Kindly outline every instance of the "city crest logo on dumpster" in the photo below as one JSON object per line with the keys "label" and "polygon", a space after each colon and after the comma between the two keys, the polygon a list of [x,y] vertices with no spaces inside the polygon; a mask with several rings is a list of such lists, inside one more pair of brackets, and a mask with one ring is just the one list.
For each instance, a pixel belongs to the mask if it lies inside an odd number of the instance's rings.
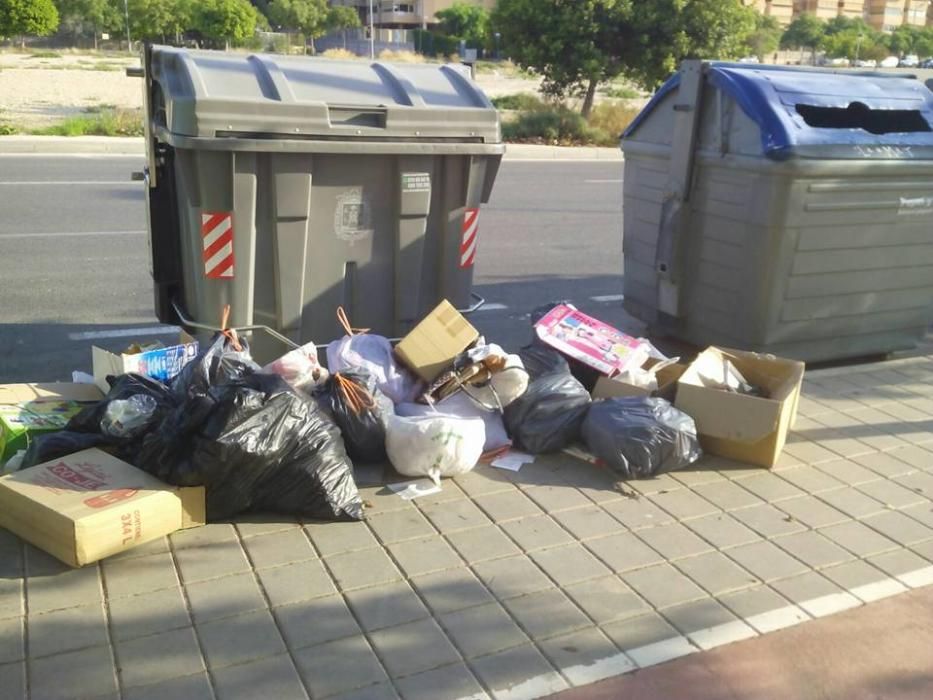
{"label": "city crest logo on dumpster", "polygon": [[346,191],[339,195],[337,199],[334,222],[335,232],[338,239],[346,241],[352,244],[364,238],[373,234],[371,219],[371,206],[369,200],[363,196],[362,188],[355,188]]}

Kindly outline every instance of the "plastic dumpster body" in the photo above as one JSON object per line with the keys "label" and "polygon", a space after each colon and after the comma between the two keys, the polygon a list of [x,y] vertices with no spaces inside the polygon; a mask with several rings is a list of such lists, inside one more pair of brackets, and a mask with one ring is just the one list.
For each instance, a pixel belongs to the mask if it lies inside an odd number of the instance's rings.
{"label": "plastic dumpster body", "polygon": [[700,346],[713,344],[765,351],[810,362],[885,353],[911,347],[926,333],[933,316],[933,94],[919,80],[899,75],[689,62],[664,85],[624,134],[624,289],[626,310],[666,334]]}
{"label": "plastic dumpster body", "polygon": [[[403,334],[445,297],[458,307],[469,307],[478,236],[480,205],[488,200],[504,149],[496,110],[459,66],[404,65],[272,55],[251,55],[155,46],[146,49],[144,73],[146,85],[149,235],[157,314],[162,322],[218,325],[224,305],[231,305],[230,326],[265,325],[295,342],[326,342],[342,334],[334,314],[342,305],[354,324],[391,337]],[[283,351],[282,344],[257,334],[253,340],[253,354],[263,360]]]}

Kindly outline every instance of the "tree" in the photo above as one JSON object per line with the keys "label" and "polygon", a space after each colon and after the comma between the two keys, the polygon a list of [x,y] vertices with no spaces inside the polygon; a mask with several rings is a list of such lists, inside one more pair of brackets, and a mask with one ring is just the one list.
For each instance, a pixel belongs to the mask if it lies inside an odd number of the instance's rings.
{"label": "tree", "polygon": [[161,39],[164,43],[169,36],[177,37],[192,26],[194,6],[193,0],[127,0],[127,10],[130,22],[130,32],[133,39]]}
{"label": "tree", "polygon": [[357,11],[352,7],[339,5],[331,7],[327,14],[326,27],[329,32],[341,31],[343,35],[344,48],[346,48],[346,30],[361,27],[361,22],[360,17]]}
{"label": "tree", "polygon": [[123,22],[123,17],[112,0],[54,0],[60,19],[60,30],[72,35],[76,41],[80,37],[90,36],[93,40],[94,48],[98,48],[98,39],[101,32],[122,28]]}
{"label": "tree", "polygon": [[227,49],[231,42],[238,43],[243,41],[254,34],[258,21],[258,11],[246,0],[198,0],[194,8],[193,17],[193,28],[197,29],[204,37],[218,42],[223,41]]}
{"label": "tree", "polygon": [[763,62],[766,56],[776,51],[779,47],[782,34],[781,24],[773,17],[756,13],[754,30],[748,36],[746,40],[749,55],[757,56]]}
{"label": "tree", "polygon": [[46,36],[55,32],[59,24],[59,14],[52,0],[0,0],[0,36],[21,36],[21,47],[25,49],[25,36]]}
{"label": "tree", "polygon": [[328,9],[326,0],[274,0],[268,4],[268,15],[272,23],[283,28],[300,32],[312,40],[312,51],[314,38],[321,36],[327,31]]}
{"label": "tree", "polygon": [[888,37],[888,45],[892,53],[899,56],[903,56],[909,54],[917,54],[919,51],[918,45],[923,41],[925,31],[921,28],[910,25],[902,25],[894,30],[892,34]]}
{"label": "tree", "polygon": [[490,14],[484,7],[457,2],[450,7],[440,11],[435,14],[440,23],[440,30],[448,36],[462,40],[476,47],[481,47],[485,45],[489,36]]}
{"label": "tree", "polygon": [[821,44],[824,38],[825,28],[825,23],[812,14],[805,13],[800,15],[790,23],[782,36],[780,43],[781,48],[803,50],[808,49],[813,53]]}

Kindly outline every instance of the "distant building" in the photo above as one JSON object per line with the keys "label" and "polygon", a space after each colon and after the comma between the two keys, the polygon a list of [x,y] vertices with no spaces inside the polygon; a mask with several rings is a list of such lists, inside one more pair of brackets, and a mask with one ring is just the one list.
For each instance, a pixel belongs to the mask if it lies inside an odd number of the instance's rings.
{"label": "distant building", "polygon": [[371,0],[330,0],[330,5],[347,5],[358,9],[362,23],[368,26],[370,5],[373,9],[373,25],[380,29],[405,30],[420,28],[429,28],[437,23],[436,13],[450,7],[457,2],[478,5],[490,10],[495,6],[495,0]]}
{"label": "distant building", "polygon": [[792,21],[794,14],[794,0],[745,0],[745,4],[753,7],[759,11],[762,15],[774,17],[782,26],[787,26]]}

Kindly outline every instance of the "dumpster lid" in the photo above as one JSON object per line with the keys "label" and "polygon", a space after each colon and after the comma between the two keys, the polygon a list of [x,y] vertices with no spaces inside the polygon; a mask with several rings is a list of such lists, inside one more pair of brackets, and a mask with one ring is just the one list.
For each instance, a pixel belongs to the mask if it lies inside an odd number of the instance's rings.
{"label": "dumpster lid", "polygon": [[[777,161],[792,157],[839,157],[841,145],[849,148],[850,156],[908,158],[913,155],[911,148],[933,148],[933,93],[912,75],[783,67],[712,62],[708,64],[706,76],[710,83],[734,99],[742,109],[760,127],[762,154]],[[623,134],[623,139],[631,138],[640,126],[657,108],[662,100],[679,86],[681,76],[677,72],[662,86]]]}
{"label": "dumpster lid", "polygon": [[470,78],[468,68],[457,65],[417,64],[394,65],[379,61],[347,60],[265,54],[246,54],[152,46],[148,74],[154,85],[148,114],[157,134],[164,136],[386,141],[458,141],[470,143],[501,143],[498,114],[484,94]]}

